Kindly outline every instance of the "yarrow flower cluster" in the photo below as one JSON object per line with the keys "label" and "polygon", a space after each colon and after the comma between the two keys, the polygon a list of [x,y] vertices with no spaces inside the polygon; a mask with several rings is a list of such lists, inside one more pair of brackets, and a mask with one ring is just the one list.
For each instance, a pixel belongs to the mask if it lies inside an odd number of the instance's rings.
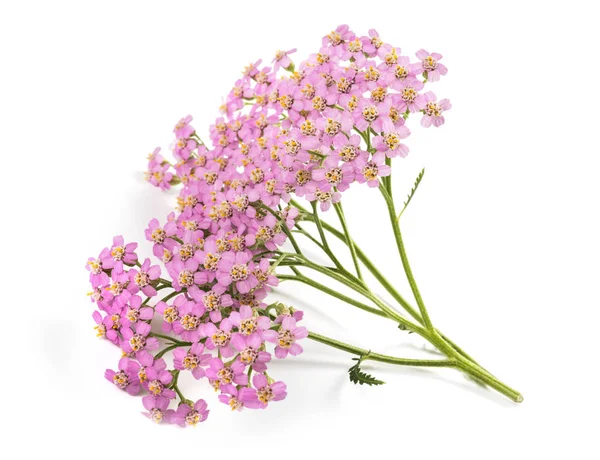
{"label": "yarrow flower cluster", "polygon": [[[270,65],[259,60],[247,66],[220,107],[221,114],[210,127],[210,146],[201,140],[188,115],[175,125],[172,152],[176,162],[166,161],[158,147],[150,154],[146,179],[163,190],[181,184],[176,210],[161,221],[153,218],[144,232],[158,262],[138,258],[136,243],[127,243],[119,236],[95,258],[88,260],[97,334],[119,347],[123,355],[116,370],[107,370],[105,376],[114,386],[131,394],[146,393],[142,400],[146,415],[154,421],[189,426],[204,421],[209,414],[204,399],[194,403],[183,396],[177,382],[181,372],[190,372],[195,379],[206,378],[219,394],[218,399],[235,410],[262,409],[286,397],[286,384],[272,378],[267,370],[274,358],[283,359],[303,353],[301,341],[309,335],[306,328],[298,325],[304,314],[267,298],[280,279],[275,269],[288,265],[300,276],[297,265],[311,266],[297,246],[291,232],[304,232],[298,221],[308,218],[293,199],[303,197],[315,207],[311,218],[319,224],[317,206],[321,211],[340,206],[341,194],[357,183],[382,188],[391,172],[391,159],[409,154],[405,139],[411,134],[405,123],[410,115],[420,115],[422,127],[441,126],[451,103],[424,89],[427,83],[439,80],[447,71],[440,54],[419,50],[415,60],[402,54],[400,48],[385,43],[374,29],[359,37],[344,24],[324,37],[321,48],[296,68],[289,56],[296,51],[278,52]],[[296,250],[292,255],[282,250],[289,240]],[[337,271],[351,280],[349,272],[339,265]],[[176,409],[168,408],[174,399],[180,400]],[[162,357],[172,351],[171,365]],[[170,293],[158,300],[163,289]]]}

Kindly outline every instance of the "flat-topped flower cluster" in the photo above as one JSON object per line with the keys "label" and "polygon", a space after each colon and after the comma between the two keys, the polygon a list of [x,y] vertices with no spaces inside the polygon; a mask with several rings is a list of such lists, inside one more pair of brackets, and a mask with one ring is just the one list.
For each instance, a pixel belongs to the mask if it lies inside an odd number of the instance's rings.
{"label": "flat-topped flower cluster", "polygon": [[[275,270],[286,254],[279,252],[301,215],[296,207],[289,205],[291,197],[303,197],[325,211],[340,201],[342,193],[355,183],[376,187],[390,174],[390,158],[407,156],[408,148],[403,142],[411,133],[404,123],[411,114],[420,114],[422,126],[441,126],[450,103],[424,90],[425,84],[447,74],[439,54],[420,50],[412,62],[400,49],[384,42],[374,30],[360,37],[343,25],[323,38],[322,47],[296,68],[289,57],[295,50],[277,53],[270,66],[258,61],[247,66],[221,107],[221,115],[210,128],[210,147],[200,139],[188,116],[179,121],[174,129],[173,164],[167,161],[157,148],[149,157],[147,180],[162,189],[181,184],[177,207],[162,223],[153,218],[144,233],[152,244],[157,263],[137,257],[137,243],[126,243],[121,236],[87,263],[93,290],[91,297],[98,309],[93,314],[98,334],[121,348],[123,355],[116,370],[106,370],[106,379],[131,394],[146,393],[142,401],[149,418],[190,426],[207,419],[208,411],[203,400],[193,403],[184,397],[177,384],[180,372],[190,371],[195,379],[207,378],[220,395],[218,399],[236,410],[263,408],[286,397],[286,385],[268,375],[272,354],[281,359],[303,352],[299,341],[308,335],[306,328],[297,325],[303,313],[266,300],[269,292],[278,282]],[[170,401],[179,398],[178,409],[169,409]],[[162,357],[173,351],[171,366]],[[171,292],[160,300],[156,298],[162,290]]]}

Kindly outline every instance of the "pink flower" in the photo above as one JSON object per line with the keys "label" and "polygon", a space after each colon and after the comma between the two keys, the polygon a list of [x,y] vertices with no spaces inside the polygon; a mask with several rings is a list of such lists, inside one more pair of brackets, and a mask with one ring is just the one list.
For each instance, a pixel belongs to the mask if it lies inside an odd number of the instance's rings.
{"label": "pink flower", "polygon": [[268,286],[276,286],[279,284],[279,280],[272,272],[271,265],[269,259],[265,257],[261,259],[259,263],[254,265],[252,272],[258,281],[258,283],[255,289],[259,289]]}
{"label": "pink flower", "polygon": [[182,348],[177,348],[174,352],[174,359],[173,361],[175,369],[182,370],[189,370],[197,380],[205,376],[205,371],[204,367],[208,365],[211,359],[211,355],[203,353],[205,347],[200,343],[194,343],[190,349],[186,350]]}
{"label": "pink flower", "polygon": [[162,330],[165,332],[169,332],[173,330],[173,323],[180,319],[179,308],[186,300],[184,296],[180,295],[175,298],[172,305],[168,305],[166,302],[162,301],[158,302],[155,308],[156,312],[163,316]]}
{"label": "pink flower", "polygon": [[109,276],[104,272],[101,260],[90,257],[86,265],[86,269],[91,273],[89,279],[93,288],[96,288],[100,286],[107,285],[110,281]]}
{"label": "pink flower", "polygon": [[156,296],[157,292],[155,288],[151,283],[160,277],[161,271],[159,266],[157,265],[150,266],[150,259],[146,258],[139,271],[135,269],[131,269],[128,273],[129,279],[129,284],[127,289],[133,294],[137,293],[140,289],[146,296],[151,297]]}
{"label": "pink flower", "polygon": [[198,251],[194,255],[194,260],[196,260],[203,270],[201,275],[202,279],[198,279],[200,285],[208,282],[212,282],[218,269],[219,262],[221,258],[221,254],[217,250],[216,238],[210,237],[205,240],[204,248]]}
{"label": "pink flower", "polygon": [[354,180],[354,168],[349,164],[345,164],[339,165],[339,159],[334,156],[331,156],[326,159],[321,167],[312,170],[312,180],[319,182],[318,186],[321,191],[329,191],[332,187],[336,187],[341,192],[346,191]]}
{"label": "pink flower", "polygon": [[172,251],[176,241],[170,237],[175,236],[177,229],[175,222],[168,222],[163,229],[159,224],[158,219],[154,218],[149,223],[149,225],[145,232],[146,239],[154,243],[153,252],[156,257],[162,257],[165,249]]}
{"label": "pink flower", "polygon": [[254,333],[248,336],[244,336],[240,334],[233,334],[231,341],[232,345],[239,351],[238,361],[245,365],[252,366],[255,371],[260,372],[264,372],[267,368],[266,363],[271,360],[271,354],[265,351],[260,351],[263,341],[258,333]]}
{"label": "pink flower", "polygon": [[374,29],[370,29],[368,33],[369,35],[368,39],[368,43],[363,43],[364,52],[372,56],[376,55],[377,50],[383,43],[379,37],[378,32]]}
{"label": "pink flower", "polygon": [[171,423],[179,425],[183,427],[190,426],[195,426],[199,423],[204,422],[207,418],[209,413],[206,402],[202,399],[199,399],[192,408],[186,403],[180,404],[176,411],[168,411],[170,422]]}
{"label": "pink flower", "polygon": [[330,208],[332,204],[340,201],[341,197],[341,193],[336,191],[335,192],[323,190],[317,186],[315,187],[311,187],[310,190],[307,190],[306,199],[310,201],[318,201],[321,211],[325,212]]}
{"label": "pink flower", "polygon": [[206,376],[213,381],[217,382],[218,386],[223,385],[228,385],[234,383],[238,385],[246,385],[248,382],[248,376],[244,373],[245,365],[241,362],[238,359],[226,367],[220,358],[212,358],[209,363],[210,367],[206,369]]}
{"label": "pink flower", "polygon": [[324,46],[328,45],[337,46],[348,40],[352,40],[355,36],[354,33],[350,30],[348,25],[344,24],[339,26],[333,31],[322,39],[322,45]]}
{"label": "pink flower", "polygon": [[437,98],[433,92],[427,92],[425,95],[425,107],[423,111],[423,117],[421,120],[421,125],[428,128],[433,124],[436,128],[444,124],[445,118],[444,120],[443,112],[450,109],[451,105],[448,99],[443,99],[437,103]]}
{"label": "pink flower", "polygon": [[411,112],[416,112],[423,109],[425,105],[425,99],[423,95],[418,92],[423,89],[424,85],[421,81],[413,77],[407,77],[406,79],[398,83],[398,88],[400,95],[400,103],[397,109],[401,112],[406,112],[407,109]]}
{"label": "pink flower", "polygon": [[352,116],[346,111],[342,111],[335,109],[326,109],[323,113],[323,117],[318,119],[315,124],[317,129],[324,133],[323,134],[322,142],[328,149],[332,144],[333,136],[342,135],[345,133],[352,131],[353,121]]}
{"label": "pink flower", "polygon": [[97,332],[97,337],[102,337],[107,339],[117,346],[118,343],[118,337],[117,330],[113,328],[114,322],[112,318],[112,315],[108,315],[103,318],[99,311],[94,311],[92,316],[96,324],[94,328]]}
{"label": "pink flower", "polygon": [[278,401],[283,400],[287,396],[286,389],[286,385],[282,382],[276,382],[269,384],[266,375],[258,373],[254,375],[252,383],[256,389],[256,395],[262,408],[267,408],[269,401]]}
{"label": "pink flower", "polygon": [[381,153],[375,153],[370,160],[365,155],[358,158],[355,163],[357,174],[356,173],[357,182],[362,183],[367,182],[369,187],[379,187],[379,177],[384,177],[390,175],[391,169],[389,165],[385,164],[385,155]]}
{"label": "pink flower", "polygon": [[133,295],[129,301],[128,305],[125,309],[125,316],[128,321],[132,324],[140,320],[145,321],[153,319],[154,312],[152,308],[146,306],[142,306],[142,298],[137,295]]}
{"label": "pink flower", "polygon": [[233,311],[230,315],[229,319],[232,324],[237,327],[240,333],[244,335],[249,335],[256,332],[260,333],[270,328],[271,322],[268,317],[264,316],[255,315],[253,309],[247,306],[241,306],[239,312]]}
{"label": "pink flower", "polygon": [[292,316],[285,316],[282,321],[280,329],[278,331],[270,330],[264,332],[263,336],[268,342],[276,343],[275,354],[276,357],[282,359],[286,357],[288,353],[294,356],[302,353],[303,349],[296,341],[304,338],[308,336],[308,330],[304,327],[296,327],[296,319]]}
{"label": "pink flower", "polygon": [[199,341],[200,333],[201,318],[206,310],[202,304],[191,301],[185,301],[178,308],[180,318],[173,323],[173,331],[185,340],[193,342]]}
{"label": "pink flower", "polygon": [[254,228],[248,230],[248,233],[245,240],[248,246],[252,246],[258,242],[262,244],[266,249],[275,250],[285,242],[286,238],[285,233],[275,231],[278,221],[276,217],[269,213],[260,223],[260,225],[253,226]]}
{"label": "pink flower", "polygon": [[292,63],[288,55],[296,52],[296,48],[292,49],[287,51],[282,51],[278,50],[275,55],[274,60],[273,58],[274,66],[273,71],[275,72],[281,67],[285,69],[288,69]]}
{"label": "pink flower", "polygon": [[175,392],[167,387],[173,379],[172,374],[166,368],[166,363],[162,358],[155,361],[149,353],[142,352],[138,354],[138,360],[144,364],[144,373],[145,377],[142,381],[142,384],[147,391],[153,396],[158,397],[164,397],[168,399],[175,399]]}
{"label": "pink flower", "polygon": [[137,352],[144,349],[149,350],[154,350],[159,347],[159,343],[157,339],[153,337],[148,337],[151,329],[150,324],[143,322],[139,322],[134,325],[135,331],[128,327],[122,327],[120,331],[123,338],[121,345],[121,347],[125,353]]}
{"label": "pink flower", "polygon": [[343,162],[349,162],[355,159],[361,151],[360,148],[361,139],[359,135],[354,134],[347,138],[346,140],[345,136],[334,139],[335,155],[339,157]]}
{"label": "pink flower", "polygon": [[238,390],[234,385],[228,384],[230,385],[222,385],[221,388],[222,393],[218,397],[220,401],[230,406],[232,410],[240,411],[245,407],[252,409],[261,408],[262,404],[258,400],[256,390],[253,388],[243,387]]}
{"label": "pink flower", "polygon": [[110,285],[105,287],[103,290],[103,297],[108,302],[112,301],[116,305],[120,307],[124,305],[129,301],[131,294],[126,288],[129,281],[129,277],[127,273],[123,271],[123,265],[121,261],[118,261],[111,271],[111,280]]}
{"label": "pink flower", "polygon": [[154,166],[163,164],[164,163],[168,163],[160,153],[161,149],[160,147],[156,147],[154,151],[147,156],[148,161],[149,159],[148,165],[148,169],[150,170],[155,167]]}
{"label": "pink flower", "polygon": [[231,306],[233,302],[231,295],[227,294],[226,295],[227,287],[219,284],[215,284],[210,291],[196,290],[191,291],[190,294],[195,301],[201,302],[209,313],[210,320],[214,322],[218,322],[222,320],[221,309]]}
{"label": "pink flower", "polygon": [[408,137],[410,133],[409,129],[402,125],[396,126],[389,120],[384,123],[382,134],[374,137],[372,143],[373,147],[379,152],[383,152],[389,159],[397,156],[404,157],[408,154],[409,150],[407,146],[399,141]]}
{"label": "pink flower", "polygon": [[233,349],[229,346],[231,337],[231,332],[233,325],[228,317],[220,321],[219,328],[212,322],[205,323],[202,327],[202,333],[206,338],[205,344],[207,349],[211,350],[218,349],[223,357],[228,358],[233,356]]}
{"label": "pink flower", "polygon": [[[192,290],[198,289],[195,285],[196,280],[202,273],[197,271],[199,263],[195,258],[186,260],[184,263],[181,259],[175,259],[167,266],[168,272],[172,279],[172,286],[176,291],[180,291],[183,289]],[[203,279],[199,279],[199,281],[204,281]]]}
{"label": "pink flower", "polygon": [[226,287],[234,283],[237,289],[241,293],[247,293],[259,283],[256,278],[251,272],[249,265],[252,255],[247,252],[240,252],[234,253],[229,251],[222,254],[218,265],[217,280],[219,284]]}
{"label": "pink flower", "polygon": [[169,405],[170,399],[160,396],[148,395],[142,398],[142,402],[145,408],[148,412],[142,413],[147,417],[156,423],[160,423],[166,419],[166,412]]}
{"label": "pink flower", "polygon": [[438,53],[430,53],[423,49],[421,49],[416,54],[417,58],[421,59],[421,63],[416,66],[416,71],[426,73],[426,78],[431,82],[439,81],[440,77],[447,74],[447,68],[442,64],[438,62],[442,57],[442,55]]}
{"label": "pink flower", "polygon": [[191,115],[187,115],[187,116],[181,119],[175,126],[173,131],[177,138],[187,138],[191,136],[195,131],[193,127],[189,124],[193,119]]}
{"label": "pink flower", "polygon": [[119,371],[116,372],[108,368],[105,373],[105,378],[121,389],[132,395],[136,395],[140,389],[140,383],[135,371],[135,367],[130,359],[125,357],[120,359],[118,367]]}
{"label": "pink flower", "polygon": [[150,168],[146,173],[146,179],[153,185],[160,188],[162,190],[169,190],[171,187],[171,182],[174,176],[173,173],[169,170],[171,166],[167,163],[163,164],[157,164]]}
{"label": "pink flower", "polygon": [[294,310],[293,312],[287,311],[285,311],[278,315],[274,322],[277,324],[281,324],[283,320],[287,317],[293,317],[296,321],[297,322],[302,320],[304,315],[303,311],[299,310]]}
{"label": "pink flower", "polygon": [[126,265],[134,265],[138,258],[135,251],[139,243],[131,242],[133,243],[124,244],[124,239],[121,235],[113,237],[113,245],[110,249],[106,248],[100,256],[102,263],[102,267],[106,269],[115,267],[116,262],[121,262]]}

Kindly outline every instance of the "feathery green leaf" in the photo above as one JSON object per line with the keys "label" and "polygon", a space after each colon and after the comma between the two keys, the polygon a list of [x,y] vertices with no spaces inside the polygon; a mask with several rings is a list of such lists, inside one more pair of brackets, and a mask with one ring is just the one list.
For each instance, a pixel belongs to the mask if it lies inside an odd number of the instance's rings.
{"label": "feathery green leaf", "polygon": [[366,384],[370,386],[375,385],[381,385],[386,383],[364,372],[360,369],[360,365],[363,359],[365,359],[368,355],[368,353],[358,358],[351,358],[357,361],[357,363],[349,369],[349,377],[351,382],[362,385]]}
{"label": "feathery green leaf", "polygon": [[424,175],[425,169],[423,168],[417,177],[415,181],[414,185],[409,194],[406,201],[404,202],[404,206],[397,218],[398,221],[405,210],[412,199]]}

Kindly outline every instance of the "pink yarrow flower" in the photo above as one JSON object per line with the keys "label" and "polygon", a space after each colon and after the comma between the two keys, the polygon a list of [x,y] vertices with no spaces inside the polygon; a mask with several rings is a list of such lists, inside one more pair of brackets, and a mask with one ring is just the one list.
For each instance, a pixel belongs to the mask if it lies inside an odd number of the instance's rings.
{"label": "pink yarrow flower", "polygon": [[152,319],[154,315],[154,312],[152,308],[147,306],[142,306],[142,298],[137,295],[133,295],[130,300],[128,304],[125,309],[125,317],[130,324],[135,323],[140,320],[143,321],[147,321]]}
{"label": "pink yarrow flower", "polygon": [[108,368],[105,373],[105,378],[119,388],[125,391],[131,395],[136,395],[140,390],[140,383],[135,370],[136,368],[132,361],[124,356],[119,362],[118,369],[120,370],[116,372]]}
{"label": "pink yarrow flower", "polygon": [[227,252],[222,254],[218,265],[217,280],[219,284],[226,287],[234,283],[239,292],[243,294],[250,292],[251,289],[257,286],[258,281],[251,271],[249,264],[252,258],[252,254],[248,252]]}
{"label": "pink yarrow flower", "polygon": [[142,398],[143,405],[147,412],[143,412],[143,416],[144,415],[156,423],[160,423],[166,421],[167,409],[169,405],[170,401],[168,398],[160,396],[148,395]]}
{"label": "pink yarrow flower", "polygon": [[127,289],[133,294],[135,294],[141,290],[146,296],[151,297],[156,296],[157,292],[152,283],[160,277],[161,271],[160,267],[157,265],[150,266],[151,262],[149,258],[146,258],[139,271],[133,267],[128,273],[129,277],[129,284]]}
{"label": "pink yarrow flower", "polygon": [[207,410],[207,403],[202,399],[200,399],[191,407],[187,402],[180,404],[176,411],[169,410],[168,413],[170,423],[176,424],[182,427],[191,426],[195,426],[199,423],[204,422],[207,418],[209,414],[209,410]]}
{"label": "pink yarrow flower", "polygon": [[273,70],[275,73],[280,67],[286,69],[292,64],[292,62],[288,55],[297,52],[296,48],[287,51],[283,51],[279,50],[276,53],[274,58],[272,62],[275,62]]}
{"label": "pink yarrow flower", "polygon": [[244,363],[237,360],[226,367],[221,359],[217,358],[214,358],[209,361],[209,366],[206,370],[206,376],[213,381],[218,382],[218,386],[234,384],[239,385],[246,385],[248,382],[248,375],[244,373],[245,367]]}
{"label": "pink yarrow flower", "polygon": [[231,410],[240,411],[245,407],[252,409],[257,409],[262,407],[262,403],[258,400],[256,388],[241,387],[239,390],[233,385],[221,385],[221,393],[218,398],[223,403],[228,404],[231,408]]}
{"label": "pink yarrow flower", "polygon": [[449,99],[443,99],[438,102],[436,95],[432,92],[427,92],[425,95],[425,107],[423,111],[423,116],[421,120],[421,125],[428,128],[433,124],[433,126],[438,127],[444,124],[445,120],[443,115],[443,112],[450,109],[451,105]]}
{"label": "pink yarrow flower", "polygon": [[266,408],[269,402],[283,400],[287,395],[285,383],[280,381],[269,384],[267,377],[263,374],[255,374],[252,381],[253,385],[256,389],[256,394],[262,408]]}
{"label": "pink yarrow flower", "polygon": [[447,69],[444,65],[438,62],[442,59],[442,55],[438,53],[430,53],[424,49],[420,49],[416,54],[417,58],[421,59],[421,63],[417,65],[418,71],[427,72],[427,79],[432,82],[439,81],[440,77],[447,74]]}
{"label": "pink yarrow flower", "polygon": [[137,254],[135,253],[138,243],[134,242],[126,244],[125,245],[123,236],[119,235],[113,238],[113,244],[110,249],[106,248],[100,256],[103,268],[113,268],[116,262],[121,262],[126,265],[134,265],[138,258]]}
{"label": "pink yarrow flower", "polygon": [[406,157],[409,151],[408,147],[400,141],[406,138],[411,134],[409,130],[405,125],[396,126],[389,120],[383,124],[383,130],[381,134],[373,138],[372,145],[379,152],[383,152],[389,159],[397,156]]}
{"label": "pink yarrow flower", "polygon": [[138,359],[141,363],[145,363],[144,370],[145,379],[141,383],[147,391],[152,395],[157,397],[161,396],[170,399],[175,399],[175,392],[167,387],[173,380],[172,374],[166,369],[167,365],[163,358],[154,361],[152,357],[148,352],[138,354]]}
{"label": "pink yarrow flower", "polygon": [[232,345],[238,350],[239,354],[238,360],[245,365],[252,366],[255,371],[260,372],[264,372],[267,368],[266,363],[271,360],[271,354],[265,351],[260,351],[263,342],[260,335],[258,333],[254,333],[248,336],[244,336],[240,334],[233,334],[231,341]]}
{"label": "pink yarrow flower", "polygon": [[206,375],[204,367],[205,367],[209,364],[212,357],[209,353],[203,353],[204,347],[202,344],[197,342],[192,345],[190,349],[186,350],[182,348],[177,348],[174,352],[174,359],[173,361],[175,369],[192,371],[191,372],[194,378],[198,380]]}
{"label": "pink yarrow flower", "polygon": [[180,318],[173,323],[173,331],[187,341],[196,342],[200,337],[200,332],[201,318],[206,310],[202,304],[191,301],[185,301],[178,307],[179,317]]}
{"label": "pink yarrow flower", "polygon": [[120,331],[123,338],[121,345],[121,347],[125,353],[137,352],[144,349],[149,350],[156,350],[159,346],[159,341],[154,337],[147,337],[150,333],[151,328],[150,324],[143,322],[139,322],[134,325],[135,331],[128,327],[122,327]]}
{"label": "pink yarrow flower", "polygon": [[308,330],[304,327],[297,327],[296,320],[293,316],[287,316],[282,319],[280,329],[277,331],[273,330],[263,331],[263,337],[268,341],[277,344],[275,351],[275,356],[281,359],[285,358],[288,354],[295,356],[303,352],[302,346],[295,342],[308,336]]}
{"label": "pink yarrow flower", "polygon": [[206,338],[205,344],[207,349],[211,350],[218,349],[220,352],[222,357],[227,358],[233,356],[234,352],[230,345],[231,333],[233,325],[229,318],[225,318],[220,322],[218,328],[213,322],[209,322],[202,325],[202,333]]}

